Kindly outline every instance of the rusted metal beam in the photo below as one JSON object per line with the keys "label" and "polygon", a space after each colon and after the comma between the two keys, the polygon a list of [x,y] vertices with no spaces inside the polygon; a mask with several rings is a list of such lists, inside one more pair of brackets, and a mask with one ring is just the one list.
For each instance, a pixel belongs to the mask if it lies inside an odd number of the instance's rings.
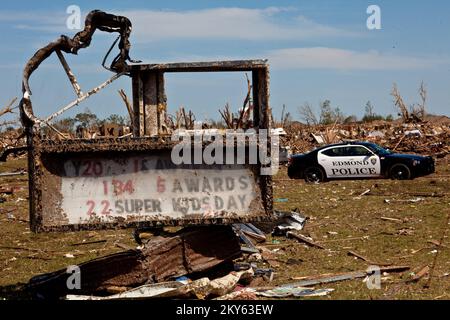
{"label": "rusted metal beam", "polygon": [[222,61],[200,62],[184,62],[176,63],[154,64],[143,64],[130,66],[132,71],[146,71],[150,70],[154,71],[171,72],[214,72],[237,71],[251,71],[255,69],[263,69],[268,67],[267,60],[239,60],[235,61]]}
{"label": "rusted metal beam", "polygon": [[78,97],[82,97],[83,93],[79,85],[75,76],[71,70],[64,56],[60,50],[56,50],[56,53],[72,85]]}
{"label": "rusted metal beam", "polygon": [[[372,274],[374,272],[369,270],[351,272],[345,273],[334,274],[330,275],[330,274],[308,277],[298,282],[282,285],[282,287],[292,288],[293,287],[305,287],[319,285],[327,283],[331,283],[348,280],[351,280],[365,277]],[[391,266],[389,267],[381,267],[380,270],[381,273],[386,272],[401,272],[409,270],[411,268],[408,266]]]}
{"label": "rusted metal beam", "polygon": [[56,117],[60,115],[66,111],[74,107],[91,96],[97,93],[104,88],[116,80],[123,75],[127,73],[126,72],[122,72],[122,73],[115,74],[115,75],[98,86],[92,89],[88,92],[84,94],[58,111],[54,113],[47,117],[44,121],[46,123],[50,121]]}

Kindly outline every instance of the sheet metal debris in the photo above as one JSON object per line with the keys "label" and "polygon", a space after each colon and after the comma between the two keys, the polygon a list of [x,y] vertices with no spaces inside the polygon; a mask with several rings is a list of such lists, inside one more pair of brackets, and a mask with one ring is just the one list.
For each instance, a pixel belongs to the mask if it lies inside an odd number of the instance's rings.
{"label": "sheet metal debris", "polygon": [[66,281],[69,276],[64,269],[51,273],[38,276],[31,279],[28,286],[29,290],[36,295],[52,298],[59,297],[69,294],[91,294],[112,286],[133,288],[150,283],[169,281],[183,275],[196,274],[209,270],[223,263],[232,261],[240,256],[241,252],[238,239],[229,226],[211,226],[207,227],[184,228],[170,237],[155,237],[144,245],[143,250],[130,250],[85,262],[79,265],[80,271],[83,276],[81,280],[81,289],[68,292]]}
{"label": "sheet metal debris", "polygon": [[306,223],[307,218],[296,212],[290,212],[286,213],[282,213],[278,215],[277,225],[274,227],[273,234],[276,235],[285,235],[289,231],[301,231],[304,227]]}
{"label": "sheet metal debris", "polygon": [[[373,274],[373,270],[369,268],[367,270],[344,273],[331,275],[327,274],[318,276],[308,277],[300,281],[294,283],[282,285],[282,287],[286,287],[290,288],[295,287],[305,287],[323,284],[355,279],[364,278],[369,275]],[[387,267],[381,267],[379,272],[401,272],[409,270],[411,268],[408,266],[389,266]]]}

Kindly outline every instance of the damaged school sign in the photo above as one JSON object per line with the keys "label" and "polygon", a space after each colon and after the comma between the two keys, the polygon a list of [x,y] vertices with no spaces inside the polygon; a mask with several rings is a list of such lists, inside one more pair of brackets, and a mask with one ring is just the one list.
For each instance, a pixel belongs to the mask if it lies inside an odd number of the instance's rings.
{"label": "damaged school sign", "polygon": [[[58,51],[58,56],[74,88],[78,98],[42,120],[34,115],[28,88],[28,77],[24,78],[24,94],[21,105],[21,118],[27,138],[30,196],[30,228],[36,232],[125,227],[144,227],[149,226],[226,224],[270,220],[273,214],[272,177],[278,169],[278,139],[270,136],[269,67],[266,60],[253,60],[140,64],[126,65],[123,72],[117,68],[111,68],[116,74],[103,83],[83,94],[63,55]],[[167,100],[165,89],[165,73],[206,72],[232,72],[251,73],[248,99],[252,98],[251,119],[245,127],[255,130],[227,136],[221,144],[222,135],[191,135],[177,138],[171,135],[175,129],[168,125]],[[117,137],[102,136],[89,138],[77,138],[61,133],[51,124],[54,119],[105,87],[126,73],[131,79],[132,103],[127,104],[131,122],[130,133]],[[25,73],[30,74],[35,60],[34,56],[25,68]],[[238,135],[246,140],[242,143],[238,142]],[[243,127],[241,120],[234,128]],[[235,138],[236,142],[226,143]]]}
{"label": "damaged school sign", "polygon": [[88,160],[69,160],[64,162],[64,173],[61,183],[61,192],[64,196],[61,203],[61,209],[66,212],[69,224],[80,224],[89,221],[94,218],[106,222],[112,218],[122,218],[126,219],[130,217],[153,218],[163,217],[180,218],[195,216],[203,218],[219,216],[224,212],[238,216],[248,214],[251,203],[257,198],[253,182],[255,178],[252,172],[248,170],[242,165],[187,166],[177,167],[170,160],[155,156],[141,156],[129,158],[125,161],[117,161],[113,159],[99,158]]}
{"label": "damaged school sign", "polygon": [[[50,143],[39,156],[41,162],[33,182],[36,186],[32,198],[32,225],[35,231],[78,229],[93,229],[123,227],[230,223],[270,219],[272,208],[271,176],[262,176],[260,164],[239,163],[205,164],[177,164],[172,161],[171,154],[175,144],[171,142],[140,145],[135,143],[114,145],[107,144],[108,152],[101,152],[101,141],[84,145],[67,145],[64,153],[54,152]],[[128,152],[113,150],[116,148],[127,148]],[[70,152],[77,148],[77,153]]]}

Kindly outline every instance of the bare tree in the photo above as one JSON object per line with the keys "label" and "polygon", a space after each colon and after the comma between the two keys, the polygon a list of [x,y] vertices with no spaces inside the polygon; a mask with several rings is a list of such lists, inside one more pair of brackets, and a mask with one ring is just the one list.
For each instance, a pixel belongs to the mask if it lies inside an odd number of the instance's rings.
{"label": "bare tree", "polygon": [[427,92],[426,88],[423,81],[422,81],[419,89],[419,93],[421,100],[421,101],[418,105],[417,103],[417,108],[414,107],[414,112],[419,118],[423,119],[425,116],[426,112],[426,108]]}
{"label": "bare tree", "polygon": [[404,122],[420,122],[424,120],[425,114],[427,95],[427,91],[423,82],[422,82],[419,89],[419,93],[421,100],[421,102],[417,104],[412,104],[409,109],[409,111],[401,96],[396,84],[394,83],[392,92],[391,94],[394,98],[394,103],[396,107],[400,110],[400,114]]}
{"label": "bare tree", "polygon": [[307,124],[308,125],[317,125],[318,123],[317,117],[316,116],[311,105],[307,102],[300,106],[299,108],[299,112],[301,119],[305,121]]}
{"label": "bare tree", "polygon": [[[247,74],[245,74],[247,83],[247,93],[245,98],[241,109],[239,109],[237,114],[235,114],[231,111],[230,106],[227,102],[223,109],[218,111],[225,122],[226,127],[230,129],[234,129],[245,128],[251,127],[251,122],[250,118],[253,107],[251,96],[252,89],[252,85]],[[268,112],[270,115],[270,108]]]}
{"label": "bare tree", "polygon": [[15,98],[13,98],[7,106],[0,110],[0,117],[8,113],[13,113],[13,110],[17,108],[17,105],[16,107],[12,107],[15,102],[16,102],[17,98],[16,96]]}
{"label": "bare tree", "polygon": [[124,103],[127,109],[130,119],[131,127],[134,127],[134,120],[133,109],[131,104],[124,90],[123,89],[119,89],[118,92]]}
{"label": "bare tree", "polygon": [[276,126],[285,127],[289,125],[292,121],[292,117],[290,113],[291,112],[286,112],[286,105],[284,104],[283,103],[282,110],[280,121],[279,123],[275,123]]}
{"label": "bare tree", "polygon": [[367,116],[369,118],[373,118],[375,114],[374,113],[374,108],[371,102],[369,100],[366,104],[365,109],[365,116]]}
{"label": "bare tree", "polygon": [[396,82],[395,84],[394,82],[393,87],[391,94],[394,98],[394,105],[398,108],[400,112],[399,113],[402,117],[403,121],[408,122],[410,118],[410,115],[405,103],[399,91]]}

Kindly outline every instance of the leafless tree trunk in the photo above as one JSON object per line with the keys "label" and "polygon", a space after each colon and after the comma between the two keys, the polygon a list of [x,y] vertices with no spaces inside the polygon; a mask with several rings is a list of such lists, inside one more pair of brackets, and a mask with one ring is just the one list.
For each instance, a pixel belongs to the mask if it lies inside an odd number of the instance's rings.
{"label": "leafless tree trunk", "polygon": [[307,121],[305,122],[309,125],[317,125],[318,123],[318,121],[313,109],[310,104],[306,102],[304,105],[300,106],[299,111],[300,116],[302,120]]}
{"label": "leafless tree trunk", "polygon": [[394,98],[394,102],[395,106],[399,109],[400,113],[399,114],[401,115],[404,122],[408,122],[410,118],[410,115],[408,110],[399,91],[396,82],[395,84],[394,82],[393,87],[391,94]]}
{"label": "leafless tree trunk", "polygon": [[134,122],[133,109],[129,100],[124,90],[123,89],[119,89],[118,92],[124,102],[128,112],[130,118],[131,126],[132,127],[134,127]]}

